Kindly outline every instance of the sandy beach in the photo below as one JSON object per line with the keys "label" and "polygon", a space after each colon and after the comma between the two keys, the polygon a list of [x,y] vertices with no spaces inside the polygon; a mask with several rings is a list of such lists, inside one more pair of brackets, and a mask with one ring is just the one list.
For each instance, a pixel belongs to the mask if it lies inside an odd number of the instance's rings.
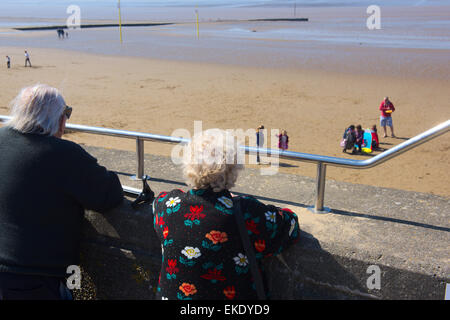
{"label": "sandy beach", "polygon": [[[267,129],[286,129],[290,138],[290,150],[309,153],[358,159],[366,159],[364,155],[350,155],[342,153],[339,143],[344,129],[350,124],[361,124],[365,129],[376,123],[379,128],[379,104],[385,95],[389,95],[397,108],[393,116],[397,138],[381,138],[381,147],[388,149],[448,119],[450,115],[448,80],[412,77],[369,75],[305,69],[262,68],[99,55],[60,50],[34,48],[32,52],[33,68],[25,68],[18,61],[11,69],[0,72],[0,114],[9,115],[8,103],[23,86],[39,82],[58,87],[74,110],[70,123],[171,135],[174,130],[184,128],[193,132],[194,121],[202,120],[204,129],[217,127],[224,129],[241,128],[245,130],[263,123]],[[378,167],[366,170],[353,170],[329,167],[327,171],[328,179],[450,196],[449,173],[450,138],[443,136],[404,154]],[[73,141],[90,145],[135,151],[135,141],[94,135],[71,133],[65,137]],[[316,167],[312,164],[281,160],[279,171],[315,177]],[[154,143],[145,143],[145,152],[170,156],[172,146]],[[22,55],[22,48],[1,47],[1,54]],[[163,173],[153,172],[151,167],[146,167],[147,174],[162,177]]]}
{"label": "sandy beach", "polygon": [[[123,44],[119,43],[118,28],[98,28],[70,32],[70,39],[58,40],[54,30],[22,32],[6,28],[17,21],[27,21],[18,14],[11,18],[0,19],[0,56],[12,56],[12,69],[0,64],[0,115],[9,115],[9,103],[22,87],[39,82],[58,87],[74,110],[70,123],[170,135],[177,129],[194,130],[194,121],[202,121],[203,129],[214,128],[248,130],[262,124],[268,129],[286,129],[290,139],[289,150],[315,154],[356,159],[367,159],[368,155],[352,155],[343,153],[339,145],[344,129],[353,124],[368,128],[376,124],[382,137],[378,106],[385,95],[390,97],[396,109],[393,115],[396,138],[381,138],[381,149],[388,149],[450,118],[450,32],[448,28],[450,6],[427,6],[423,7],[391,7],[383,9],[383,29],[374,31],[367,30],[365,8],[298,8],[297,17],[309,17],[309,22],[258,22],[238,19],[292,17],[292,8],[201,8],[201,36],[197,40],[191,8],[155,10],[134,8],[134,22],[179,20],[174,25],[123,29]],[[360,170],[327,167],[327,179],[429,193],[450,197],[450,141],[448,133],[375,168]],[[72,132],[66,138],[79,143],[96,146],[135,151],[135,141]],[[312,177],[316,177],[316,165],[281,159],[279,171]],[[173,146],[147,142],[144,152],[169,156]],[[48,19],[35,19],[29,23],[35,25],[65,21],[56,14]],[[33,68],[24,68],[24,48],[30,52]],[[163,177],[164,173],[154,171],[148,165],[145,172],[151,176]],[[103,22],[112,21],[116,8],[112,8]],[[131,22],[132,12],[124,10],[124,21]],[[100,16],[93,16],[91,23],[99,22]]]}

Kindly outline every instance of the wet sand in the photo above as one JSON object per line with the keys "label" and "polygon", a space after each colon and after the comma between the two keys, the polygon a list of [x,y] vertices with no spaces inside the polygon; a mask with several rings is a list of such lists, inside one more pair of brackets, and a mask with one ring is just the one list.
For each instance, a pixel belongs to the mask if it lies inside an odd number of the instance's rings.
{"label": "wet sand", "polygon": [[[339,144],[344,129],[350,124],[361,124],[364,129],[376,123],[379,128],[379,102],[387,94],[397,107],[393,117],[397,138],[381,138],[381,148],[390,148],[450,118],[448,70],[444,64],[430,63],[429,68],[433,68],[432,76],[421,76],[421,71],[427,73],[426,61],[405,60],[396,71],[386,76],[381,73],[341,71],[342,64],[355,64],[354,69],[363,70],[364,62],[352,59],[361,55],[341,55],[340,64],[332,59],[323,62],[322,68],[302,68],[258,67],[227,64],[99,55],[63,50],[32,48],[32,68],[23,68],[22,61],[23,49],[19,47],[0,47],[0,55],[10,54],[14,57],[12,69],[0,71],[0,114],[9,114],[8,104],[23,86],[38,82],[50,84],[62,90],[68,104],[74,108],[71,123],[171,135],[175,129],[184,128],[192,132],[195,120],[203,120],[203,128],[244,129],[254,128],[261,123],[268,129],[286,129],[290,138],[290,150],[309,153],[365,160],[367,156],[342,154]],[[450,140],[447,134],[406,153],[378,167],[365,170],[356,170],[328,167],[327,174],[328,179],[450,196],[449,172]],[[135,141],[108,137],[72,133],[67,135],[67,139],[90,145],[128,150],[135,150]],[[282,160],[279,171],[315,177],[316,167],[311,164]],[[172,146],[155,143],[145,143],[146,153],[170,155]],[[437,50],[409,50],[410,56],[429,56],[446,54]],[[147,174],[162,177],[163,173],[153,172],[151,166],[146,166]],[[401,73],[402,69],[419,71],[407,76]],[[389,58],[380,56],[378,64],[389,63]]]}

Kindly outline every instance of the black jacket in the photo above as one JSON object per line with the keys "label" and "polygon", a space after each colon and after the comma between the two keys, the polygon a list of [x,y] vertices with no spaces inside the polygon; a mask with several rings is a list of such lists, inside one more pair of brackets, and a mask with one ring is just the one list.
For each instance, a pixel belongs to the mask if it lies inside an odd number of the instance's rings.
{"label": "black jacket", "polygon": [[78,145],[66,140],[34,134],[23,134],[4,126],[0,131],[0,272],[6,272],[55,276],[66,276],[66,268],[70,265],[79,265],[79,245],[84,209],[89,209],[101,212],[106,211],[120,204],[123,199],[123,191],[117,175],[100,166],[94,158]]}

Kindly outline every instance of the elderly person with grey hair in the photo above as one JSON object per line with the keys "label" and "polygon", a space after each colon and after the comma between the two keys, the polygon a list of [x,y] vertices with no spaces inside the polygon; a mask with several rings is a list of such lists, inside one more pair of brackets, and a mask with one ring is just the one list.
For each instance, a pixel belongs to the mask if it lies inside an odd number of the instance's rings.
{"label": "elderly person with grey hair", "polygon": [[[190,188],[187,192],[177,189],[167,192],[163,192],[153,201],[154,228],[161,242],[163,258],[157,292],[160,298],[177,300],[230,300],[257,299],[257,294],[249,249],[254,252],[256,270],[261,268],[261,260],[265,257],[276,255],[299,239],[299,227],[297,217],[292,211],[264,204],[250,196],[234,197],[229,191],[234,185],[242,165],[238,163],[238,150],[235,137],[217,128],[195,135],[184,151],[184,173],[186,181]],[[235,218],[236,213],[243,216],[242,228],[250,240],[246,248],[238,228],[239,223]],[[262,284],[264,295],[268,296],[267,287]]]}
{"label": "elderly person with grey hair", "polygon": [[40,84],[24,88],[12,102],[11,118],[0,131],[0,299],[70,299],[71,295],[65,285],[66,269],[72,265],[79,265],[80,235],[84,209],[89,209],[104,212],[120,204],[123,199],[123,191],[117,175],[100,166],[95,159],[77,144],[61,139],[72,110],[66,103],[57,89]]}

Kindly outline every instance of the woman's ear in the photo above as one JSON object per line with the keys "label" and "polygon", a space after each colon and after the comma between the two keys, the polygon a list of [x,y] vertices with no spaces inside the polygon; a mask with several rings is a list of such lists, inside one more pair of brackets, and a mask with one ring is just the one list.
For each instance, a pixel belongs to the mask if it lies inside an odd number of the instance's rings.
{"label": "woman's ear", "polygon": [[65,114],[63,114],[60,119],[59,123],[59,127],[58,131],[55,135],[55,137],[60,138],[62,138],[63,134],[64,134],[66,122],[67,118],[66,118]]}

